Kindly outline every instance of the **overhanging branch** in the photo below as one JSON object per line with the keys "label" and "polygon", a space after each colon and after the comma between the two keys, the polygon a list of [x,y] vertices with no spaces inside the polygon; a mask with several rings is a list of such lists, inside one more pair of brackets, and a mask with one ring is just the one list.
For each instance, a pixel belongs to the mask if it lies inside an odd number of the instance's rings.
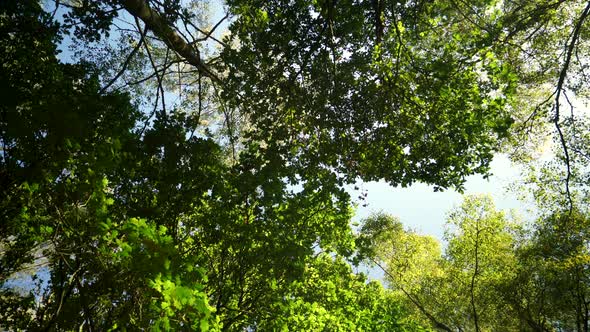
{"label": "overhanging branch", "polygon": [[157,11],[153,10],[145,0],[118,0],[126,11],[143,22],[147,28],[151,30],[154,34],[163,40],[166,45],[177,53],[189,63],[197,68],[202,75],[207,77],[214,81],[219,83],[221,81],[217,75],[209,69],[200,57],[199,50],[188,43],[175,31]]}

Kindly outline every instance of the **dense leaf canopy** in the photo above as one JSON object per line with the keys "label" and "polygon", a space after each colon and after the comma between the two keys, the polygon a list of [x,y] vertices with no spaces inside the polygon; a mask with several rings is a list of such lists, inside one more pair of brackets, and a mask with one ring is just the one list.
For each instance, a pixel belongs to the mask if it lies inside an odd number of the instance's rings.
{"label": "dense leaf canopy", "polygon": [[[306,330],[315,331],[530,330],[588,330],[589,312],[587,173],[588,120],[574,111],[587,95],[587,21],[590,5],[581,1],[338,1],[316,0],[273,1],[231,0],[223,4],[176,0],[30,1],[0,1],[0,311],[0,328],[12,330]],[[467,175],[488,174],[491,157],[503,147],[514,148],[513,158],[527,163],[534,154],[531,142],[546,141],[552,127],[556,158],[547,164],[533,163],[524,187],[537,202],[537,221],[528,227],[496,210],[488,197],[466,197],[464,204],[450,213],[446,247],[434,239],[406,230],[396,218],[378,213],[364,221],[357,234],[350,225],[355,206],[345,186],[358,181],[382,180],[405,187],[419,180],[436,189],[462,189]],[[388,289],[352,268],[364,261],[384,269]]]}

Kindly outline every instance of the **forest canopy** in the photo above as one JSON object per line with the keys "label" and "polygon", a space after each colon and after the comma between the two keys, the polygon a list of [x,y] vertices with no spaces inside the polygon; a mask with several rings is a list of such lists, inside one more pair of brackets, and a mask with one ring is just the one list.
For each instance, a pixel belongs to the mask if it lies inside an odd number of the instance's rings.
{"label": "forest canopy", "polygon": [[[0,1],[0,324],[0,329],[58,331],[64,330],[359,331],[589,331],[590,316],[590,229],[588,203],[589,124],[586,110],[590,3],[576,0],[372,1],[301,0],[285,1],[76,0]],[[375,212],[356,229],[352,224],[356,202],[345,188],[360,181],[385,181],[396,187],[425,182],[436,191],[451,189],[462,191],[467,175],[490,176],[490,162],[497,153],[506,153],[526,170],[516,188],[533,207],[531,221],[499,210],[488,196],[465,196],[462,206],[450,207],[444,243],[406,228],[393,216]],[[384,284],[357,271],[364,263],[384,271]]]}

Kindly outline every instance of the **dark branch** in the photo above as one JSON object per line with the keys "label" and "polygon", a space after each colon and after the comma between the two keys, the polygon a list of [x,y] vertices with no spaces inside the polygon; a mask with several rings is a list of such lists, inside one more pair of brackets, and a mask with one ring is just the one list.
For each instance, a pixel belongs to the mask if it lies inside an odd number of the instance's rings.
{"label": "dark branch", "polygon": [[559,136],[560,142],[563,148],[566,167],[566,179],[565,183],[567,199],[568,199],[570,207],[570,214],[573,209],[573,203],[570,190],[570,182],[572,174],[571,172],[570,157],[567,145],[560,123],[560,99],[562,92],[566,93],[564,87],[565,81],[575,47],[578,41],[581,28],[585,20],[588,16],[590,12],[590,2],[589,2],[579,18],[573,31],[571,39],[567,45],[566,43],[566,55],[564,63],[561,69],[555,94],[555,103],[554,108],[555,114],[553,121]]}
{"label": "dark branch", "polygon": [[[408,298],[433,324],[437,328],[448,332],[452,332],[452,329],[443,323],[436,319],[433,314],[427,311],[425,307],[402,287],[398,285],[396,285]],[[379,267],[386,275],[395,280],[394,276],[387,270],[375,259],[370,260]]]}
{"label": "dark branch", "polygon": [[147,29],[141,33],[141,36],[139,41],[132,51],[127,57],[121,68],[117,74],[102,88],[101,89],[99,93],[102,94],[111,86],[115,83],[118,79],[126,70],[131,60],[137,53],[144,42],[145,37],[147,30]]}
{"label": "dark branch", "polygon": [[146,1],[142,0],[120,0],[121,5],[132,15],[144,22],[146,28],[151,30],[155,35],[161,38],[168,47],[177,53],[189,63],[194,66],[205,76],[216,82],[221,82],[220,78],[213,72],[207,66],[200,57],[200,51],[189,44],[172,28],[168,24],[164,18],[157,12],[150,7]]}

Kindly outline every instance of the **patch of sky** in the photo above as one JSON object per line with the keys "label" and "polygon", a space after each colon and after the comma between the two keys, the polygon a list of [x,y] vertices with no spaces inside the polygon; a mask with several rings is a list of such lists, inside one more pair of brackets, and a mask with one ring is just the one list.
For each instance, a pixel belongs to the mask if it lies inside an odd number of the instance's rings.
{"label": "patch of sky", "polygon": [[348,190],[352,197],[359,197],[359,191],[366,193],[363,200],[359,201],[353,221],[358,223],[373,213],[384,212],[398,217],[405,226],[420,233],[433,236],[443,242],[444,226],[447,214],[452,208],[461,204],[463,195],[476,194],[490,194],[493,198],[498,209],[507,210],[514,209],[523,214],[527,214],[523,209],[523,203],[518,200],[517,194],[512,191],[508,190],[508,186],[517,181],[522,170],[512,163],[506,155],[499,154],[495,157],[491,164],[491,176],[485,180],[482,175],[475,175],[468,177],[465,186],[465,190],[463,194],[451,189],[441,192],[434,192],[433,187],[422,183],[417,183],[405,188],[396,188],[383,181],[377,182],[360,182],[354,185],[360,189],[356,190],[351,185]]}

